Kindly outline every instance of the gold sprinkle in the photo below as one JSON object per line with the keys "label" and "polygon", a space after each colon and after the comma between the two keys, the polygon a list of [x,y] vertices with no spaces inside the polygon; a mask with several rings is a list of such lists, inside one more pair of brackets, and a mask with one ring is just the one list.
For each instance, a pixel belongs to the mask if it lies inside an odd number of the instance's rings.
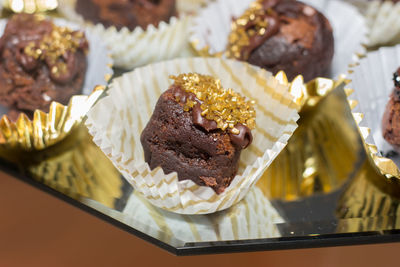
{"label": "gold sprinkle", "polygon": [[237,129],[235,128],[234,128],[230,131],[234,134],[237,135],[241,132]]}
{"label": "gold sprinkle", "polygon": [[229,58],[233,58],[241,60],[245,60],[249,57],[249,53],[243,49],[250,45],[250,38],[259,35],[261,36],[265,34],[268,26],[268,21],[265,20],[268,11],[264,9],[262,4],[263,0],[257,0],[251,4],[249,8],[238,18],[232,22],[231,31],[228,38],[228,45],[226,51],[226,56]]}
{"label": "gold sprinkle", "polygon": [[24,48],[24,53],[29,56],[33,57],[35,59],[46,60],[52,65],[54,65],[50,71],[54,74],[64,74],[67,70],[67,66],[64,60],[60,60],[65,54],[70,52],[75,53],[76,51],[81,45],[85,40],[83,33],[79,31],[73,31],[66,27],[61,27],[54,25],[52,31],[48,34],[44,35],[43,39],[39,43],[31,42]]}
{"label": "gold sprinkle", "polygon": [[[209,120],[213,120],[217,123],[217,127],[223,130],[229,129],[233,134],[237,134],[240,132],[234,127],[239,123],[246,126],[251,129],[255,129],[255,122],[256,112],[254,108],[254,101],[250,101],[238,93],[233,91],[231,88],[227,89],[222,86],[220,80],[216,79],[211,76],[194,73],[187,74],[181,74],[177,76],[170,76],[170,78],[174,80],[174,84],[180,87],[187,92],[193,93],[201,102],[202,116]],[[184,110],[188,111],[192,109],[196,103],[195,101],[187,100],[184,106]]]}

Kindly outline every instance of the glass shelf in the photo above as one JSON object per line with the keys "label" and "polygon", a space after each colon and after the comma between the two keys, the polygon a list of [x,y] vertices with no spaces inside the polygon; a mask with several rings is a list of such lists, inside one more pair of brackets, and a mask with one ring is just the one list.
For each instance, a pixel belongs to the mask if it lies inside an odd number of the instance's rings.
{"label": "glass shelf", "polygon": [[400,220],[396,217],[400,212],[400,190],[375,171],[366,158],[363,147],[346,101],[342,88],[338,88],[312,109],[302,113],[298,129],[288,145],[242,202],[227,210],[209,215],[196,215],[192,216],[175,214],[154,207],[134,191],[93,142],[83,126],[57,145],[37,153],[2,152],[1,169],[78,207],[174,254],[183,255],[223,253],[360,244],[400,241]]}

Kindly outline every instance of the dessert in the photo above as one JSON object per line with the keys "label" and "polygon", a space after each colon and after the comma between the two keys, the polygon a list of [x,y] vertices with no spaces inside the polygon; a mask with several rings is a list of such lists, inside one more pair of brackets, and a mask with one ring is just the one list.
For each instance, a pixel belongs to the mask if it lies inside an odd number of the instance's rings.
{"label": "dessert", "polygon": [[235,20],[232,25],[232,31],[229,36],[227,51],[227,56],[231,58],[235,58],[263,68],[274,73],[274,74],[281,70],[285,71],[289,79],[293,79],[297,75],[302,74],[305,80],[308,81],[316,77],[325,76],[329,71],[333,56],[334,50],[334,41],[332,28],[329,22],[322,14],[312,7],[301,2],[292,0],[257,0],[251,4],[250,8],[245,11],[244,14]]}
{"label": "dessert", "polygon": [[241,151],[249,146],[252,141],[251,129],[255,128],[255,111],[252,102],[248,101],[243,97],[229,89],[224,89],[219,81],[210,76],[190,73],[171,77],[174,81],[173,85],[160,96],[150,120],[141,134],[141,142],[144,150],[145,158],[151,169],[161,166],[166,174],[177,171],[179,181],[190,179],[197,184],[211,187],[218,194],[223,192],[229,185],[237,173],[240,155]]}
{"label": "dessert", "polygon": [[73,31],[67,28],[54,25],[51,21],[37,15],[19,14],[14,16],[8,21],[0,41],[0,104],[9,109],[9,117],[14,121],[21,111],[32,117],[34,110],[39,109],[47,112],[52,101],[56,101],[62,104],[67,104],[71,96],[80,93],[84,82],[87,65],[86,54],[88,50],[88,43],[83,32],[79,31]]}
{"label": "dessert", "polygon": [[176,0],[77,0],[76,5],[76,12],[83,16],[84,19],[95,23],[102,23],[105,27],[114,26],[119,29],[126,27],[131,30],[135,29],[138,26],[144,29],[149,25],[153,25],[157,27],[160,22],[163,21],[168,22],[171,17],[176,15]]}
{"label": "dessert", "polygon": [[400,145],[400,67],[394,74],[394,83],[395,87],[392,92],[389,102],[387,103],[382,122],[382,133],[385,140],[392,145],[399,151]]}

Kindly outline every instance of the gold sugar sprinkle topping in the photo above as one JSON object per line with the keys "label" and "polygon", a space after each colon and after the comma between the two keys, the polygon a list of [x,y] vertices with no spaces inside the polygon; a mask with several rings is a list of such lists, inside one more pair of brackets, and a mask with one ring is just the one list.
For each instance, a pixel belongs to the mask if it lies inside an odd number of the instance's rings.
{"label": "gold sugar sprinkle topping", "polygon": [[[238,18],[232,22],[231,28],[231,32],[228,38],[228,44],[226,54],[228,58],[233,58],[241,60],[246,60],[249,55],[242,55],[242,49],[250,45],[250,38],[251,38],[257,35],[261,36],[265,34],[269,23],[265,20],[265,16],[267,12],[263,7],[262,0],[257,0],[251,4],[249,8]],[[253,26],[248,27],[249,23]]]}
{"label": "gold sugar sprinkle topping", "polygon": [[[218,128],[225,130],[229,128],[232,133],[238,134],[239,130],[234,127],[240,123],[251,129],[255,129],[255,122],[256,112],[254,108],[255,101],[250,101],[231,89],[223,88],[220,80],[208,75],[203,75],[195,73],[189,73],[187,74],[181,74],[177,76],[169,76],[176,82],[173,82],[187,92],[193,93],[201,102],[202,116],[209,120],[212,120],[216,122]],[[184,110],[188,111],[193,108],[196,102],[189,100],[184,104]]]}
{"label": "gold sugar sprinkle topping", "polygon": [[24,49],[24,53],[29,56],[33,57],[34,59],[49,60],[50,64],[53,65],[51,72],[54,74],[64,74],[67,70],[67,65],[63,60],[59,60],[65,53],[70,52],[74,53],[79,48],[83,38],[85,38],[83,32],[78,31],[74,31],[66,27],[60,27],[53,24],[53,29],[50,34],[45,35],[43,39],[37,44],[30,42]]}

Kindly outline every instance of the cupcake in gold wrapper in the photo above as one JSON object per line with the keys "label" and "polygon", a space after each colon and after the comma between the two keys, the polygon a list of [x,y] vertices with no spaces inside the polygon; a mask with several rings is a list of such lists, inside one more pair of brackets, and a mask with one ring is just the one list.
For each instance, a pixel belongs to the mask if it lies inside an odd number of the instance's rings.
{"label": "cupcake in gold wrapper", "polygon": [[191,55],[192,50],[188,41],[188,27],[191,19],[178,9],[176,0],[147,1],[143,5],[143,1],[99,0],[64,0],[59,3],[59,10],[61,14],[70,20],[91,27],[103,40],[108,45],[116,67],[124,69],[130,69],[154,62]]}
{"label": "cupcake in gold wrapper", "polygon": [[38,15],[18,14],[7,20],[0,21],[3,31],[0,41],[1,45],[0,92],[0,104],[3,115],[0,121],[0,144],[2,149],[29,150],[39,150],[47,147],[61,140],[74,128],[78,125],[88,110],[99,97],[112,74],[111,61],[108,55],[108,51],[95,34],[89,31],[81,31],[74,25],[62,20],[50,20]]}
{"label": "cupcake in gold wrapper", "polygon": [[[270,73],[244,63],[216,58],[192,58],[164,62],[143,67],[114,80],[108,96],[99,101],[89,112],[86,124],[96,143],[105,153],[133,187],[154,205],[173,212],[187,214],[204,214],[226,209],[240,201],[257,181],[263,172],[283,148],[297,126],[295,122],[298,118],[297,107],[286,86],[280,84]],[[184,73],[197,73],[218,79],[223,88],[234,88],[236,92],[254,100],[254,108],[257,115],[255,128],[251,131],[253,136],[253,143],[241,152],[236,177],[223,189],[200,185],[187,178],[182,180],[175,170],[157,167],[156,154],[145,158],[141,140],[141,135],[152,114],[156,102],[165,101],[159,96],[177,96],[170,100],[177,103],[184,98],[194,101],[180,92],[165,91],[171,86],[170,75],[177,76]],[[232,116],[232,128],[228,122],[213,125],[212,116],[198,122],[205,127],[210,126],[209,131],[222,132],[211,127],[221,127],[229,132],[221,137],[230,139],[229,134],[236,135],[235,128],[239,130],[239,135],[243,127],[239,129]],[[198,177],[209,185],[213,186],[212,178],[202,175]],[[252,128],[251,116],[245,121],[239,122]],[[207,162],[206,152],[197,160]],[[223,143],[219,147],[230,148],[230,142]],[[198,89],[195,96],[203,100],[201,93]],[[204,100],[200,108],[206,108],[208,102]],[[170,125],[162,125],[158,129],[165,129]],[[201,138],[195,138],[191,141],[201,142]],[[156,107],[153,117],[159,115]],[[165,115],[164,120],[170,121],[169,116]],[[181,144],[185,146],[190,145],[189,141]],[[215,142],[220,142],[220,137],[216,137]],[[181,106],[179,114],[185,112]],[[238,97],[233,97],[236,101],[241,102]],[[154,142],[149,142],[150,147]],[[159,139],[163,138],[159,133]],[[177,157],[170,155],[172,159]],[[224,121],[225,116],[221,114]]]}

